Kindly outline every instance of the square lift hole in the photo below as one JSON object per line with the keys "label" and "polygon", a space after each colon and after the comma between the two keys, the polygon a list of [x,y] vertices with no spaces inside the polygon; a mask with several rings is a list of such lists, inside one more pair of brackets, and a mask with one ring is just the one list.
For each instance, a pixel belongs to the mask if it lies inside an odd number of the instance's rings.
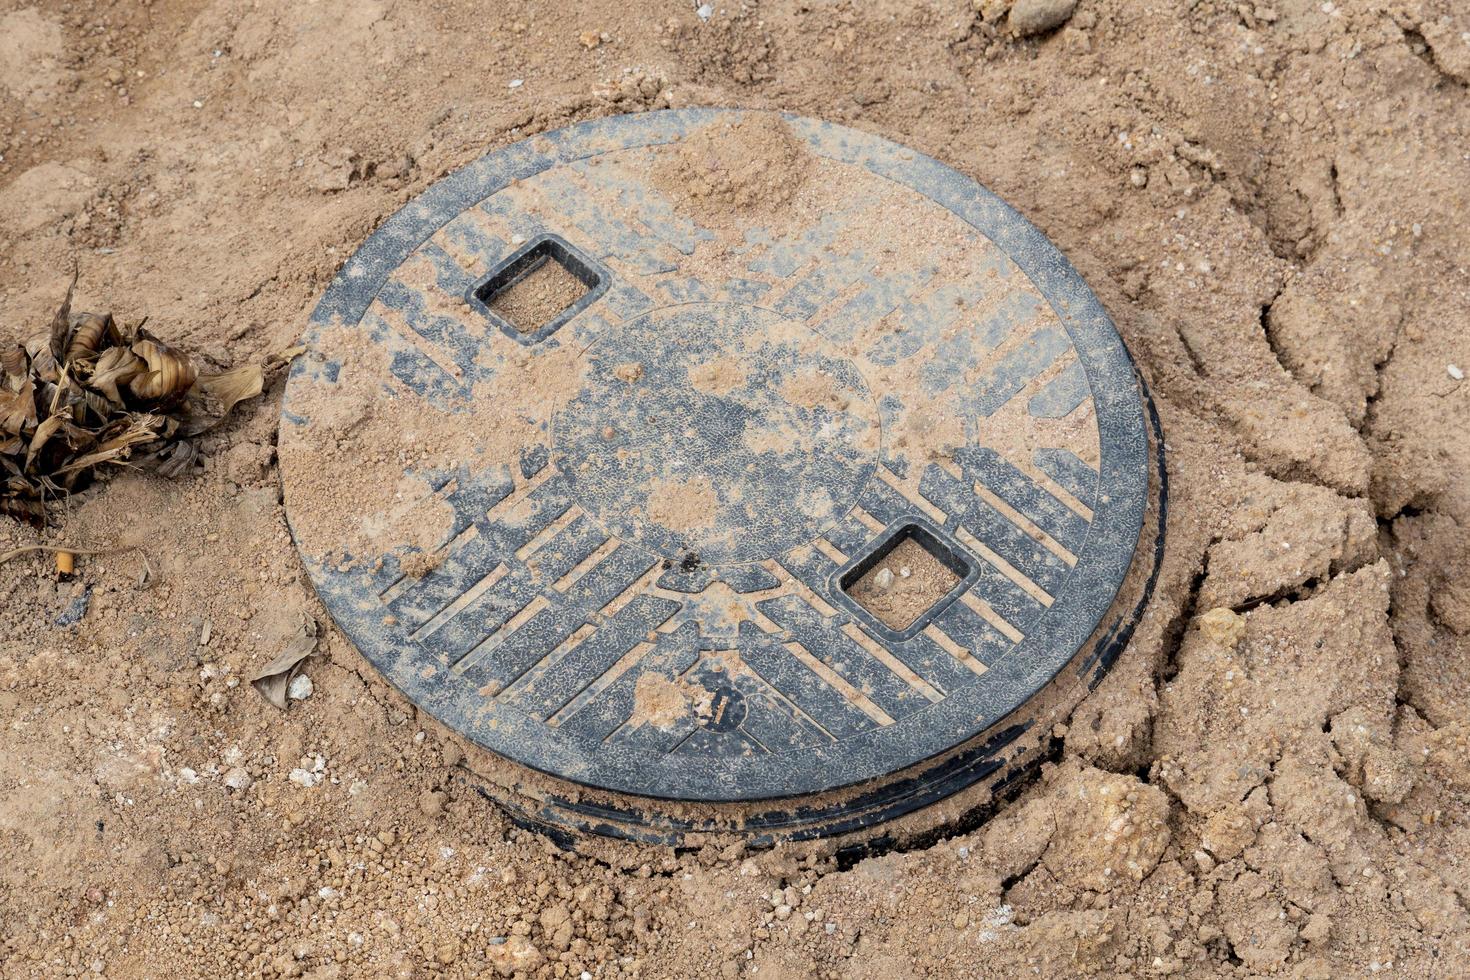
{"label": "square lift hole", "polygon": [[842,592],[858,609],[872,617],[896,638],[907,638],[923,628],[971,576],[971,567],[962,555],[921,524],[909,523],[885,534],[873,550],[840,573],[839,585]]}
{"label": "square lift hole", "polygon": [[607,278],[594,263],[558,236],[543,235],[526,244],[470,291],[470,301],[493,321],[505,333],[525,345],[543,340],[596,299],[606,289]]}

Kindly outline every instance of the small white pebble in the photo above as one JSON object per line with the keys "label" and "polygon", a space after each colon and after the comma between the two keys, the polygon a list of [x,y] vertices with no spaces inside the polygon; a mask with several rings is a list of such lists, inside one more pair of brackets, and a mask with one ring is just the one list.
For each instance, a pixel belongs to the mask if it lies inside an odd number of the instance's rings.
{"label": "small white pebble", "polygon": [[310,697],[314,691],[314,686],[309,676],[302,674],[297,674],[290,682],[287,689],[287,697],[292,700],[304,700]]}
{"label": "small white pebble", "polygon": [[291,770],[288,777],[291,782],[303,787],[308,788],[318,785],[322,781],[322,776],[318,773],[313,773],[299,767]]}
{"label": "small white pebble", "polygon": [[524,79],[513,79],[508,84],[508,88],[514,89],[521,87],[524,83]]}
{"label": "small white pebble", "polygon": [[204,103],[200,100],[195,100],[192,104],[194,109],[202,109]]}
{"label": "small white pebble", "polygon": [[1464,371],[1457,365],[1452,363],[1447,366],[1447,373],[1454,380],[1459,381],[1464,379]]}
{"label": "small white pebble", "polygon": [[874,577],[873,583],[876,590],[886,590],[891,587],[894,579],[893,571],[886,567],[879,570]]}
{"label": "small white pebble", "polygon": [[907,578],[912,576],[912,571],[910,567],[906,566],[901,566],[899,573],[900,577]]}

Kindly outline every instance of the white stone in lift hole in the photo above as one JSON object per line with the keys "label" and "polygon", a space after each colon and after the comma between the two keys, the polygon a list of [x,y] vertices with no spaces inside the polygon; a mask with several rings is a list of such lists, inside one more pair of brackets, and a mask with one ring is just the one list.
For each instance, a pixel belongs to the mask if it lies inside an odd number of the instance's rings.
{"label": "white stone in lift hole", "polygon": [[314,693],[314,686],[309,676],[303,674],[299,674],[290,681],[287,690],[288,699],[300,701],[308,698]]}
{"label": "white stone in lift hole", "polygon": [[886,567],[879,570],[874,577],[873,583],[876,590],[886,590],[891,588],[894,577],[892,571]]}
{"label": "white stone in lift hole", "polygon": [[899,573],[900,578],[907,578],[912,576],[912,571],[910,567],[906,566],[901,566]]}

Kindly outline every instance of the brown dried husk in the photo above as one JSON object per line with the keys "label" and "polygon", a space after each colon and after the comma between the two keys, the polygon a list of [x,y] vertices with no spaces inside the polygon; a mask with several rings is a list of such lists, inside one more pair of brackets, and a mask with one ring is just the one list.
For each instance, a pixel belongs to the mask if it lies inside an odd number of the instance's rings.
{"label": "brown dried husk", "polygon": [[111,314],[100,314],[84,313],[74,318],[72,331],[66,353],[66,362],[71,363],[95,359],[104,347],[112,347],[121,341]]}
{"label": "brown dried husk", "polygon": [[214,427],[240,402],[259,396],[264,389],[265,365],[249,364],[222,373],[201,372],[192,358],[144,330],[141,322],[128,333],[120,329],[110,313],[71,313],[75,277],[48,328],[25,344],[0,345],[0,514],[41,526],[46,520],[46,503],[85,487],[99,469],[124,465],[149,470],[171,478],[188,473],[200,459],[199,448],[188,440]]}
{"label": "brown dried husk", "polygon": [[119,386],[129,384],[145,367],[145,362],[128,348],[119,346],[108,349],[100,355],[93,370],[91,385],[111,402],[117,404],[122,404],[122,397],[119,391]]}
{"label": "brown dried husk", "polygon": [[6,387],[13,391],[18,390],[22,384],[29,380],[27,368],[28,364],[28,359],[25,348],[21,345],[16,344],[0,352],[0,368],[4,373]]}
{"label": "brown dried husk", "polygon": [[131,344],[131,352],[145,362],[144,370],[129,382],[129,388],[136,397],[146,402],[157,403],[177,401],[193,386],[199,372],[188,356],[164,344],[140,329],[137,341]]}

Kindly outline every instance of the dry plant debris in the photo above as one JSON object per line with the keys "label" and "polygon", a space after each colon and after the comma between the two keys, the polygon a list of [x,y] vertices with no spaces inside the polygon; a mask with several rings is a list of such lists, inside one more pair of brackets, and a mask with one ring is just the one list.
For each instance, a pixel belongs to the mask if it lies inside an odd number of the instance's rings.
{"label": "dry plant debris", "polygon": [[46,504],[84,488],[102,467],[127,465],[175,477],[188,470],[199,455],[191,439],[216,426],[236,404],[263,392],[264,364],[250,364],[220,373],[202,372],[191,357],[147,332],[142,321],[128,331],[120,328],[111,313],[71,312],[75,276],[49,327],[24,343],[11,343],[0,349],[0,481],[0,512],[40,526],[46,522]]}
{"label": "dry plant debris", "polygon": [[250,678],[250,683],[270,704],[283,711],[287,707],[291,683],[299,674],[304,661],[316,651],[318,628],[314,619],[304,616],[302,624],[296,635],[281,654]]}

